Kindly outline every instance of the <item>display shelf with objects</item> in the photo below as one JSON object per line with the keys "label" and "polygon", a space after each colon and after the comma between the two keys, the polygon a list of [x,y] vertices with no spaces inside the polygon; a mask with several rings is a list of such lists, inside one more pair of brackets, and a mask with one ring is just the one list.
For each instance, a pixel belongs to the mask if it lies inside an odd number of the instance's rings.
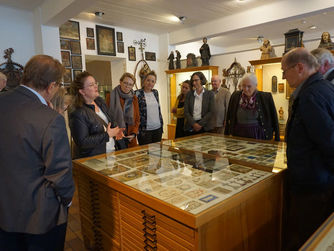
{"label": "display shelf with objects", "polygon": [[156,143],[148,145],[120,151],[111,154],[92,157],[73,161],[75,174],[78,179],[78,187],[82,225],[82,231],[87,248],[96,248],[100,250],[134,250],[138,249],[185,250],[230,250],[234,249],[243,250],[263,250],[269,247],[279,250],[281,236],[282,176],[254,165],[242,165],[230,162],[228,158],[223,158],[212,155]]}
{"label": "display shelf with objects", "polygon": [[[180,93],[181,89],[180,84],[186,80],[190,80],[191,75],[195,72],[199,71],[203,73],[209,83],[213,75],[218,75],[218,66],[203,66],[199,67],[193,67],[181,69],[169,70],[166,71],[168,82],[168,93],[169,108],[168,112],[169,116],[168,131],[168,139],[174,139],[175,135],[175,128],[176,120],[171,112],[175,104],[177,97]],[[206,88],[211,89],[211,86],[207,85]]]}

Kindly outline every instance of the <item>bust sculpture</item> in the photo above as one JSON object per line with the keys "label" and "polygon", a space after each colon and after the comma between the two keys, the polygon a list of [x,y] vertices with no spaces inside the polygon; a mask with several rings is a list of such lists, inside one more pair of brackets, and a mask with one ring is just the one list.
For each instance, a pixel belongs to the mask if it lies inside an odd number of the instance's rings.
{"label": "bust sculpture", "polygon": [[329,32],[323,32],[321,38],[320,44],[319,44],[318,48],[324,48],[330,50],[334,50],[334,44],[331,40],[331,38]]}

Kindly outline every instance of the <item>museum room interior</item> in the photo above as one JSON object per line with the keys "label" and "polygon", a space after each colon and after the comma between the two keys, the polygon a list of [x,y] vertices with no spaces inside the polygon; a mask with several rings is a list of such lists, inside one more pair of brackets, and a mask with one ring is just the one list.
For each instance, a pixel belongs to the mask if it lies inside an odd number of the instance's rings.
{"label": "museum room interior", "polygon": [[[210,83],[212,75],[219,75],[232,94],[237,88],[238,81],[241,77],[226,73],[233,63],[238,63],[247,72],[254,72],[258,79],[258,90],[272,93],[282,135],[288,118],[289,98],[292,91],[282,75],[281,60],[288,46],[301,42],[308,51],[318,48],[323,31],[334,35],[334,4],[332,0],[167,0],[66,0],[62,1],[46,0],[1,0],[0,5],[0,25],[2,33],[0,40],[0,66],[7,61],[4,57],[6,49],[13,48],[11,61],[24,66],[33,55],[46,54],[60,60],[66,68],[65,88],[77,74],[86,70],[92,73],[99,83],[100,96],[107,98],[111,90],[119,84],[119,80],[124,72],[133,73],[137,79],[137,88],[140,88],[140,70],[147,66],[157,74],[156,88],[159,92],[162,117],[164,121],[163,135],[164,143],[124,151],[118,156],[89,158],[73,162],[77,189],[70,212],[65,246],[65,250],[142,250],[282,250],[282,213],[284,173],[286,162],[284,137],[277,143],[267,144],[209,135],[174,142],[175,128],[175,118],[171,110],[181,89],[180,84],[197,71],[202,71]],[[199,167],[188,176],[183,172],[184,180],[179,174],[166,175],[171,170],[191,168],[187,158],[199,160]],[[203,43],[203,38],[207,38],[211,53],[209,65],[203,67],[199,50]],[[171,68],[168,59],[172,51],[176,56],[176,50],[181,54],[180,67]],[[273,49],[268,57],[263,57],[260,48],[267,39]],[[111,45],[103,43],[103,31],[111,34]],[[162,178],[159,171],[144,166],[153,164],[163,166]],[[195,55],[195,65],[190,66],[186,56],[191,53]],[[117,172],[105,169],[109,165],[120,165]],[[202,173],[201,165],[211,170],[210,177]],[[190,191],[186,186],[197,186],[197,190]],[[226,185],[217,188],[215,182],[222,182]],[[220,156],[212,166],[212,156]],[[223,144],[227,149],[228,154],[219,147]],[[230,178],[234,180],[238,187],[234,187]],[[170,190],[163,187],[169,182]],[[121,171],[132,175],[120,175]],[[326,246],[319,240],[317,244]],[[149,181],[146,176],[153,177]],[[248,158],[251,154],[255,159]],[[209,82],[207,88],[212,88]]]}

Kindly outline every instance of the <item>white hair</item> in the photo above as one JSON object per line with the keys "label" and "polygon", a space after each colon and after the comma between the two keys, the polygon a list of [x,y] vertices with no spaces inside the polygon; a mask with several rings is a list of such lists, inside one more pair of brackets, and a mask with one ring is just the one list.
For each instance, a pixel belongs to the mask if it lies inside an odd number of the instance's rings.
{"label": "white hair", "polygon": [[334,58],[331,52],[328,50],[324,48],[319,48],[311,51],[311,53],[317,60],[320,65],[322,65],[327,61],[330,65],[334,65]]}
{"label": "white hair", "polygon": [[257,86],[257,78],[255,74],[252,73],[248,73],[244,75],[240,81],[240,86],[244,81],[248,80],[255,86]]}

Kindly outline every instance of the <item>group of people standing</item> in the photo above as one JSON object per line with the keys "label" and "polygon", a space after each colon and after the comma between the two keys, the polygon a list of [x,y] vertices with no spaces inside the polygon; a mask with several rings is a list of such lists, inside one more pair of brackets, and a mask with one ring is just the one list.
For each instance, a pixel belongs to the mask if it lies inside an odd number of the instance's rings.
{"label": "group of people standing", "polygon": [[177,117],[176,131],[175,138],[183,137],[205,132],[223,133],[229,135],[267,140],[275,139],[276,141],[280,140],[277,114],[274,102],[271,93],[263,92],[257,90],[257,77],[253,74],[247,74],[240,80],[242,90],[235,92],[231,95],[227,88],[221,86],[221,79],[216,75],[211,77],[212,90],[208,90],[203,86],[208,82],[202,72],[194,72],[189,81],[182,82],[181,92],[172,111]]}
{"label": "group of people standing", "polygon": [[104,100],[99,96],[98,87],[95,79],[89,72],[83,72],[76,77],[70,87],[70,91],[74,98],[73,110],[69,116],[69,122],[74,144],[74,158],[78,158],[96,155],[130,147],[136,146],[138,141],[140,145],[152,143],[161,141],[163,130],[163,121],[161,112],[158,92],[154,87],[157,77],[154,71],[150,71],[144,78],[142,88],[136,91],[133,90],[136,80],[134,76],[130,73],[125,73],[121,76],[119,85],[114,88],[110,95],[110,103],[106,104]]}

